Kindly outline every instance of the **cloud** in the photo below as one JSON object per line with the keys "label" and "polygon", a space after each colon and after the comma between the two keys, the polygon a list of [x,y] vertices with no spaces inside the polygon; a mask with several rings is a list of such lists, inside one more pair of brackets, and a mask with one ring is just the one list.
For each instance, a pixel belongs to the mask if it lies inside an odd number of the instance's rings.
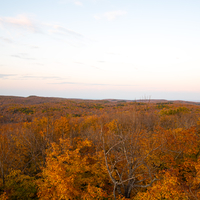
{"label": "cloud", "polygon": [[39,47],[40,46],[26,44],[20,43],[18,43],[18,42],[5,37],[0,37],[0,41],[2,41],[8,44],[12,44],[16,45],[27,46],[32,49],[38,49]]}
{"label": "cloud", "polygon": [[[83,46],[88,40],[86,37],[81,34],[75,31],[69,29],[61,25],[53,23],[38,22],[37,24],[26,16],[24,15],[18,15],[15,17],[0,17],[0,28],[2,27],[8,29],[9,32],[9,28],[13,28],[21,30],[26,30],[33,33],[38,33],[42,34],[49,35],[49,33],[53,33],[55,35],[51,35],[49,36],[54,38],[53,39],[59,40],[63,42],[67,42],[70,45],[77,47]],[[4,37],[0,37],[0,41],[6,42],[9,43],[20,44],[16,42]],[[34,45],[26,45],[33,49],[35,49],[39,48],[38,46]],[[22,56],[17,56],[13,55],[13,57],[23,58],[21,57]],[[32,59],[30,58],[24,58],[25,59]],[[64,35],[61,38],[60,35]],[[3,43],[0,44],[3,45]],[[21,45],[25,45],[23,44],[21,44]],[[55,36],[56,38],[53,37]]]}
{"label": "cloud", "polygon": [[112,84],[108,84],[94,83],[88,83],[74,82],[60,82],[58,83],[48,83],[51,84],[60,84],[73,85],[77,85],[92,86],[111,86],[124,87],[137,86],[135,85],[124,85]]}
{"label": "cloud", "polygon": [[33,22],[33,21],[28,18],[27,16],[23,15],[18,15],[15,17],[6,17],[0,18],[0,25],[4,26],[4,27],[8,26],[16,28],[24,29],[32,32],[40,32],[40,31]]}
{"label": "cloud", "polygon": [[117,18],[118,16],[122,16],[126,14],[128,12],[124,11],[118,10],[120,11],[115,11],[107,12],[103,15],[109,20],[113,20]]}
{"label": "cloud", "polygon": [[55,33],[67,35],[71,35],[81,37],[83,37],[83,35],[81,35],[81,34],[74,31],[58,25],[52,25],[52,30],[51,28],[50,32]]}
{"label": "cloud", "polygon": [[75,5],[80,6],[82,6],[82,2],[78,1],[74,1]]}
{"label": "cloud", "polygon": [[122,10],[116,10],[118,11],[113,11],[107,12],[101,15],[95,15],[95,17],[94,15],[95,19],[99,20],[103,18],[105,18],[110,21],[112,21],[116,19],[117,17],[122,16],[126,14],[127,14],[127,12]]}
{"label": "cloud", "polygon": [[0,74],[0,79],[7,79],[7,78],[12,76],[16,76],[16,74]]}
{"label": "cloud", "polygon": [[41,76],[27,75],[23,75],[22,77],[21,75],[21,79],[27,79],[25,80],[30,79],[45,80],[51,79],[58,80],[63,80],[63,78],[56,76]]}
{"label": "cloud", "polygon": [[100,63],[105,63],[105,61],[97,61]]}
{"label": "cloud", "polygon": [[[9,28],[15,28],[23,30],[25,30],[36,33],[48,34],[48,32],[58,34],[60,35],[71,36],[78,38],[83,38],[85,37],[81,34],[77,32],[66,28],[66,27],[55,24],[51,24],[47,23],[39,22],[37,24],[32,20],[28,17],[24,15],[18,15],[15,17],[4,17],[0,18],[0,27]],[[8,43],[14,43],[13,41],[8,38],[2,37],[0,37],[0,41],[1,40]],[[38,46],[32,45],[31,48],[38,48]],[[75,2],[78,4],[80,4],[79,0]]]}
{"label": "cloud", "polygon": [[2,37],[0,37],[0,40],[5,41],[3,42],[10,43],[10,44],[15,42],[13,42],[13,41],[8,38]]}
{"label": "cloud", "polygon": [[104,72],[104,70],[99,68],[95,66],[90,66],[93,68],[99,70],[103,70]]}
{"label": "cloud", "polygon": [[20,58],[22,57],[18,55],[11,55],[11,57],[15,57]]}
{"label": "cloud", "polygon": [[19,80],[32,80],[30,79],[37,80],[54,80],[61,81],[65,79],[65,78],[57,76],[42,76],[28,75],[27,73],[27,75],[7,74],[0,74],[0,79],[7,79],[11,77],[16,79]]}
{"label": "cloud", "polygon": [[11,57],[13,57],[27,60],[37,60],[34,58],[27,57],[27,54],[20,53],[22,54],[18,55],[11,55]]}
{"label": "cloud", "polygon": [[[90,40],[83,35],[77,32],[64,27],[64,26],[53,24],[44,24],[49,27],[51,28],[48,28],[48,32],[51,33],[51,38],[52,36],[54,40],[61,41],[62,43],[64,42],[74,47],[78,47],[85,46]],[[62,36],[64,37],[59,37]]]}

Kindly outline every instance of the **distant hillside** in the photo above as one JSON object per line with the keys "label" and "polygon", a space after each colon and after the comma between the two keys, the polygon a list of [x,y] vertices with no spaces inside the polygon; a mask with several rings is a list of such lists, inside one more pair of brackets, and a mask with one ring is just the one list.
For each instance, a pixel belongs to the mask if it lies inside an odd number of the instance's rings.
{"label": "distant hillside", "polygon": [[0,104],[22,104],[26,105],[46,103],[50,103],[51,101],[51,103],[60,102],[64,100],[65,99],[60,98],[48,97],[44,97],[32,96],[26,97],[10,96],[0,96]]}
{"label": "distant hillside", "polygon": [[90,101],[95,102],[104,101],[116,103],[130,102],[134,102],[149,103],[149,102],[154,103],[183,103],[196,105],[200,105],[200,102],[188,101],[178,100],[174,100],[156,99],[144,99],[132,100],[114,99],[104,99],[100,100],[82,99],[67,98],[51,97],[41,97],[33,95],[28,97],[10,96],[6,96],[0,95],[0,105],[11,104],[17,104],[30,105],[37,104],[50,103],[54,103],[61,102],[67,100],[72,100],[78,103],[79,102],[83,101],[92,102]]}

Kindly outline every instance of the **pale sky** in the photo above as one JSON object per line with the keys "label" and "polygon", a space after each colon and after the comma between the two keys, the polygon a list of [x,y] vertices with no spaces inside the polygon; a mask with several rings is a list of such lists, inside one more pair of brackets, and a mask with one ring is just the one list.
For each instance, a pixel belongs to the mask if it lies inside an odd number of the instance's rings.
{"label": "pale sky", "polygon": [[97,99],[115,98],[120,99],[137,99],[144,98],[178,100],[200,100],[200,0],[194,0],[69,0],[0,0],[0,95],[26,96],[33,95],[53,97]]}

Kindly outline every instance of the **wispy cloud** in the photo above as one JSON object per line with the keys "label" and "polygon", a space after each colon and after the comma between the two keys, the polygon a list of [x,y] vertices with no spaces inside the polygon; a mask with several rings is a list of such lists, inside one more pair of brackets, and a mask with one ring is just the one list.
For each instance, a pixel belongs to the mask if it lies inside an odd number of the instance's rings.
{"label": "wispy cloud", "polygon": [[105,63],[105,61],[97,61],[100,63]]}
{"label": "wispy cloud", "polygon": [[127,14],[127,12],[122,10],[116,10],[118,11],[113,11],[107,12],[103,14],[99,15],[95,15],[95,17],[94,15],[95,19],[99,20],[103,18],[105,18],[110,21],[112,21],[116,19],[117,17],[122,16]]}
{"label": "wispy cloud", "polygon": [[83,35],[82,34],[75,31],[67,28],[63,26],[54,24],[44,24],[47,26],[48,32],[53,39],[69,45],[75,47],[80,47],[84,46],[90,42],[90,39],[87,38]]}
{"label": "wispy cloud", "polygon": [[120,10],[116,11],[107,12],[103,15],[109,20],[115,20],[118,16],[122,16],[126,14],[128,12],[125,11]]}
{"label": "wispy cloud", "polygon": [[13,74],[0,74],[0,79],[4,79],[13,78],[19,80],[55,80],[60,81],[65,80],[67,79],[62,77],[56,76],[41,76],[33,75],[25,74],[27,75]]}
{"label": "wispy cloud", "polygon": [[24,15],[18,15],[15,17],[6,17],[0,18],[0,25],[2,25],[4,27],[10,26],[11,27],[23,29],[33,32],[40,32],[39,28],[37,27],[33,21],[26,16]]}
{"label": "wispy cloud", "polygon": [[101,70],[103,70],[99,68],[94,66],[90,66],[95,69]]}
{"label": "wispy cloud", "polygon": [[34,58],[27,57],[27,54],[25,54],[21,53],[20,55],[16,54],[18,55],[11,55],[11,57],[13,57],[27,60],[37,60]]}
{"label": "wispy cloud", "polygon": [[7,43],[11,43],[9,44],[14,43],[14,41],[8,38],[2,37],[0,37],[0,40],[6,42]]}
{"label": "wispy cloud", "polygon": [[83,35],[72,30],[66,28],[62,26],[56,25],[49,25],[53,27],[51,28],[50,32],[60,34],[67,35],[71,35],[79,37],[83,37]]}
{"label": "wispy cloud", "polygon": [[56,80],[63,80],[64,78],[56,76],[42,76],[28,75],[24,75],[19,78],[27,80],[28,79],[43,80],[53,80],[51,79]]}
{"label": "wispy cloud", "polygon": [[124,85],[114,84],[110,84],[96,83],[89,83],[75,82],[60,82],[58,83],[48,83],[51,84],[60,84],[73,85],[77,85],[92,86],[117,86],[124,87],[137,86],[135,85]]}
{"label": "wispy cloud", "polygon": [[16,41],[15,41],[12,39],[5,37],[0,37],[0,41],[4,42],[4,43],[17,45],[26,46],[32,49],[38,49],[39,47],[39,46],[27,44],[20,43]]}
{"label": "wispy cloud", "polygon": [[0,74],[0,79],[7,79],[8,77],[12,77],[17,75],[15,74]]}
{"label": "wispy cloud", "polygon": [[[83,35],[73,30],[67,28],[63,26],[59,25],[55,23],[35,22],[37,21],[33,20],[25,15],[18,15],[15,17],[0,17],[0,28],[2,27],[9,30],[9,28],[14,28],[20,30],[25,30],[34,33],[40,33],[48,35],[50,33],[52,33],[56,36],[61,35],[65,36],[65,38],[61,38],[59,37],[55,39],[59,39],[63,41],[63,39],[69,39],[70,43],[73,36],[75,40],[81,40],[86,39]],[[18,44],[12,40],[8,38],[2,37],[0,37],[0,40],[5,42],[8,43],[13,43]],[[38,46],[34,45],[29,45],[31,49],[32,48],[38,48]],[[79,1],[77,1],[77,4],[79,4]],[[75,42],[74,40],[73,43]]]}
{"label": "wispy cloud", "polygon": [[83,2],[78,1],[74,1],[75,5],[80,6],[84,5],[81,3]]}
{"label": "wispy cloud", "polygon": [[17,55],[11,55],[11,57],[21,58],[21,56]]}

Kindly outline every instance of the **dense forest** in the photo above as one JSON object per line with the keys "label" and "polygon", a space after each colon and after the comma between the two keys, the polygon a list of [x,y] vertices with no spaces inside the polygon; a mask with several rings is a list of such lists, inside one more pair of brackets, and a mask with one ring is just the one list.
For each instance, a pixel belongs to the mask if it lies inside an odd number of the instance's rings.
{"label": "dense forest", "polygon": [[23,200],[39,199],[43,200],[102,199],[117,199],[121,200],[130,199],[138,200],[142,199],[155,200],[189,199],[193,200],[200,199],[200,103],[179,101],[153,100],[147,100],[130,101],[109,99],[105,100],[91,100],[50,98],[31,96],[26,98],[18,97],[0,96],[0,199]]}

